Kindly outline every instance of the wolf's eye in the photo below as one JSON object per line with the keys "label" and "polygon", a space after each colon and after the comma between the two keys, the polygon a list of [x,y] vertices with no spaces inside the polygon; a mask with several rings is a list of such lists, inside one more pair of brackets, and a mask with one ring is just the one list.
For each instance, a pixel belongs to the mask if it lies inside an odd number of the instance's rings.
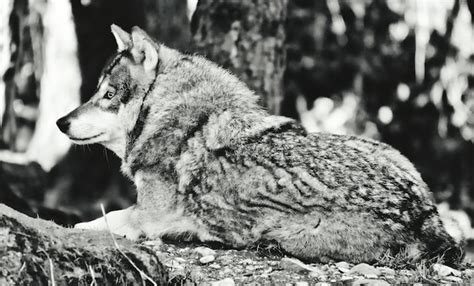
{"label": "wolf's eye", "polygon": [[105,99],[111,99],[113,98],[115,94],[114,92],[109,90],[109,91],[106,92],[104,96]]}

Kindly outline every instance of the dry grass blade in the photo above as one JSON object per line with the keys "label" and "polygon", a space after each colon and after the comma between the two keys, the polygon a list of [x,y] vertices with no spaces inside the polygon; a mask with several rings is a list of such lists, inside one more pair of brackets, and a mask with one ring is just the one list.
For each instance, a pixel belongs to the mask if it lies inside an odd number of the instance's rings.
{"label": "dry grass blade", "polygon": [[54,265],[50,257],[46,251],[42,249],[40,251],[44,253],[47,257],[48,258],[50,271],[51,283],[52,286],[56,286],[54,275]]}
{"label": "dry grass blade", "polygon": [[91,274],[91,278],[92,280],[90,285],[93,286],[93,285],[97,286],[98,285],[96,280],[95,277],[95,273],[93,269],[89,264],[88,267]]}
{"label": "dry grass blade", "polygon": [[54,268],[52,260],[48,257],[50,269],[51,277],[51,285],[54,286],[56,285],[54,275]]}
{"label": "dry grass blade", "polygon": [[125,258],[132,266],[133,268],[139,272],[143,281],[144,286],[145,284],[145,279],[147,280],[155,286],[157,285],[155,281],[148,276],[147,274],[137,267],[135,263],[122,251],[115,238],[109,226],[105,211],[103,204],[100,204],[102,213],[109,232],[114,244],[117,249]]}
{"label": "dry grass blade", "polygon": [[19,276],[21,272],[25,269],[26,265],[26,264],[24,261],[21,267],[18,272],[18,274]]}

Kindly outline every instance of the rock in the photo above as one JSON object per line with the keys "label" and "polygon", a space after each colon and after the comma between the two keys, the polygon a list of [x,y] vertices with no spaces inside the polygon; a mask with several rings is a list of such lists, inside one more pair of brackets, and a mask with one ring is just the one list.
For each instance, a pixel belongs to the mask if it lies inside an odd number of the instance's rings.
{"label": "rock", "polygon": [[464,281],[459,277],[452,276],[448,276],[444,278],[444,279],[457,283],[461,283]]}
{"label": "rock", "polygon": [[365,277],[369,279],[377,279],[378,277],[378,275],[374,274],[366,274]]}
{"label": "rock", "polygon": [[186,261],[187,260],[181,257],[175,257],[174,260],[181,263],[185,263]]}
{"label": "rock", "polygon": [[[324,271],[317,269],[314,270],[309,273],[310,278],[311,277],[320,277],[325,275],[326,273]],[[323,280],[325,279],[321,279],[319,280]]]}
{"label": "rock", "polygon": [[340,272],[345,273],[350,271],[350,267],[349,263],[342,261],[335,264],[335,265]]}
{"label": "rock", "polygon": [[340,261],[340,262],[335,263],[335,265],[338,269],[340,267],[344,268],[349,269],[351,268],[349,263],[348,263],[344,261]]}
{"label": "rock", "polygon": [[374,275],[378,277],[381,273],[380,270],[379,270],[374,267],[370,265],[365,263],[362,263],[352,267],[352,269],[347,273],[352,274],[358,273],[365,276],[370,275]]}
{"label": "rock", "polygon": [[168,261],[165,265],[170,268],[177,269],[184,269],[184,266],[182,265],[178,262],[174,260],[169,260],[171,261]]}
{"label": "rock", "polygon": [[214,286],[234,286],[235,284],[234,280],[231,278],[225,278],[225,279],[218,281],[211,282],[211,285]]}
{"label": "rock", "polygon": [[268,264],[270,266],[276,266],[280,263],[277,261],[271,260],[273,261],[269,261]]}
{"label": "rock", "polygon": [[207,264],[215,260],[215,257],[212,255],[206,255],[208,256],[204,256],[199,259],[200,263],[205,264]]}
{"label": "rock", "polygon": [[399,275],[402,276],[408,276],[410,277],[414,275],[412,271],[404,269],[403,269],[399,271]]}
{"label": "rock", "polygon": [[221,267],[219,264],[213,263],[208,266],[211,268],[216,269],[220,269]]}
{"label": "rock", "polygon": [[280,262],[280,267],[287,270],[298,272],[308,272],[319,271],[319,269],[305,264],[299,260],[294,258],[290,258],[284,257]]}
{"label": "rock", "polygon": [[160,248],[163,244],[162,240],[160,239],[158,240],[151,240],[142,242],[143,245],[144,243],[144,245],[156,248]]}
{"label": "rock", "polygon": [[225,266],[226,265],[232,264],[234,262],[234,258],[233,257],[229,255],[224,255],[226,256],[219,256],[219,257],[218,261],[219,259],[220,264]]}
{"label": "rock", "polygon": [[208,281],[213,281],[206,277],[207,275],[198,267],[192,267],[187,269],[186,268],[186,273],[183,275],[190,281],[202,281],[206,279],[210,280]]}
{"label": "rock", "polygon": [[263,272],[264,274],[268,274],[272,272],[273,270],[273,268],[271,267],[266,268]]}
{"label": "rock", "polygon": [[253,271],[258,268],[254,265],[248,265],[245,267],[246,271]]}
{"label": "rock", "polygon": [[[81,229],[64,228],[50,221],[29,217],[10,208],[0,203],[0,285],[15,285],[30,284],[39,285],[43,284],[60,285],[80,284],[84,281],[86,276],[92,277],[96,285],[113,284],[119,284],[138,285],[152,281],[163,286],[168,280],[169,269],[165,267],[155,251],[143,245],[137,244],[116,235],[112,238],[118,247],[113,246],[109,231],[93,231]],[[135,275],[135,271],[125,257],[133,261],[146,276]],[[120,245],[120,253],[117,251]]]}
{"label": "rock", "polygon": [[326,275],[322,275],[318,277],[319,280],[327,282],[328,278]]}
{"label": "rock", "polygon": [[341,276],[341,280],[342,282],[347,281],[355,279],[354,278],[350,276],[343,276],[345,275]]}
{"label": "rock", "polygon": [[199,247],[198,247],[193,250],[194,252],[199,254],[201,257],[208,256],[214,256],[216,255],[216,251],[207,247],[201,247],[203,246]]}
{"label": "rock", "polygon": [[361,285],[368,286],[390,286],[390,284],[386,281],[382,280],[370,279],[362,279],[354,281],[352,285],[355,286],[363,286]]}
{"label": "rock", "polygon": [[224,268],[221,272],[224,274],[234,274],[235,276],[234,270],[229,268]]}
{"label": "rock", "polygon": [[461,271],[454,269],[445,265],[439,264],[434,264],[432,267],[435,272],[439,275],[443,277],[451,275],[453,276],[460,277],[461,275]]}
{"label": "rock", "polygon": [[245,265],[254,264],[254,261],[252,259],[248,258],[247,259],[241,260],[240,263]]}
{"label": "rock", "polygon": [[474,276],[474,269],[467,269],[463,271],[464,275],[470,278]]}
{"label": "rock", "polygon": [[377,268],[383,275],[388,276],[395,276],[396,273],[394,269],[386,267],[377,267]]}

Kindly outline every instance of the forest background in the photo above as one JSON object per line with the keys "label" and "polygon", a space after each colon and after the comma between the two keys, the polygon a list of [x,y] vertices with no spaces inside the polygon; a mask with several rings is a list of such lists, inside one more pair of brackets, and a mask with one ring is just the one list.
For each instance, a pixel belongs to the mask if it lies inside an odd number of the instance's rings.
{"label": "forest background", "polygon": [[53,220],[65,226],[100,216],[100,203],[109,211],[128,207],[136,197],[132,184],[119,173],[120,162],[113,153],[100,146],[72,146],[68,140],[54,125],[56,120],[92,96],[102,67],[117,48],[109,29],[112,22],[127,30],[137,24],[160,42],[184,52],[202,54],[231,70],[261,95],[261,104],[271,112],[300,120],[308,131],[361,135],[383,141],[395,147],[415,164],[432,191],[437,202],[448,202],[451,209],[464,210],[471,218],[474,214],[474,0],[362,0],[358,1],[342,0],[198,0],[7,0],[0,3],[0,149],[0,201],[26,214]]}

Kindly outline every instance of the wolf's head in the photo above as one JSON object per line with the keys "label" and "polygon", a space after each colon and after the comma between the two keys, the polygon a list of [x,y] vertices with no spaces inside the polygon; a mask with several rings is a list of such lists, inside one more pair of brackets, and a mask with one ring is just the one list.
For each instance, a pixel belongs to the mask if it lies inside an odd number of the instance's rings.
{"label": "wolf's head", "polygon": [[77,144],[83,144],[100,143],[113,150],[120,156],[125,145],[127,121],[134,120],[124,115],[126,111],[123,107],[131,101],[132,97],[143,97],[153,84],[158,71],[158,46],[139,28],[135,27],[130,35],[117,26],[111,25],[112,32],[117,42],[118,50],[102,71],[95,93],[90,100],[57,121],[58,128]]}
{"label": "wolf's head", "polygon": [[125,158],[137,139],[167,137],[159,130],[165,130],[184,137],[198,125],[208,121],[209,117],[232,110],[235,114],[226,114],[228,118],[242,117],[242,114],[258,109],[257,97],[237,78],[211,62],[199,56],[184,55],[163,45],[155,43],[142,29],[134,27],[130,34],[112,24],[112,32],[117,42],[118,50],[116,54],[104,69],[98,83],[96,92],[90,100],[57,121],[58,128],[77,144],[100,143],[117,153],[121,158]]}

